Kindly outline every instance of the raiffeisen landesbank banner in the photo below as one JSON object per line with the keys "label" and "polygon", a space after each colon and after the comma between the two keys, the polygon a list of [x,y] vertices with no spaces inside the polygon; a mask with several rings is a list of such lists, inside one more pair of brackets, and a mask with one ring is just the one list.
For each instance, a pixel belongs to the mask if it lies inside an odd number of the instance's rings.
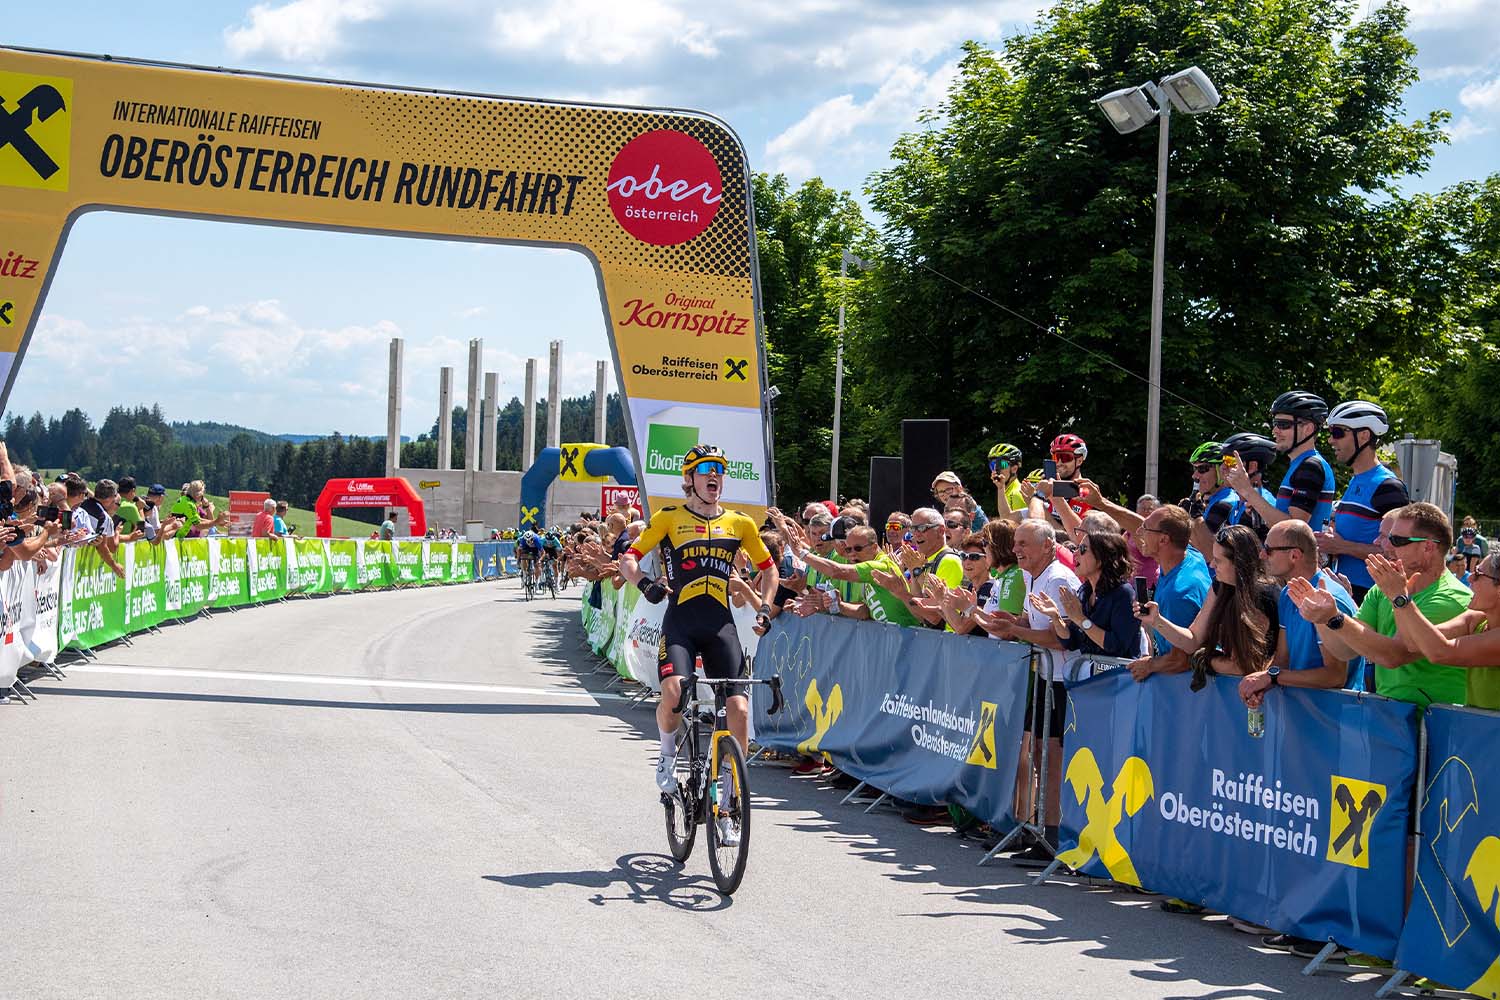
{"label": "raiffeisen landesbank banner", "polygon": [[584,251],[595,261],[642,484],[653,501],[681,501],[679,464],[685,443],[718,443],[733,459],[725,498],[743,507],[762,507],[770,494],[769,427],[764,411],[764,367],[747,163],[739,140],[723,122],[696,112],[591,106],[266,78],[244,74],[0,48],[0,410],[13,386],[71,222],[84,211],[107,209],[419,236],[558,246]]}

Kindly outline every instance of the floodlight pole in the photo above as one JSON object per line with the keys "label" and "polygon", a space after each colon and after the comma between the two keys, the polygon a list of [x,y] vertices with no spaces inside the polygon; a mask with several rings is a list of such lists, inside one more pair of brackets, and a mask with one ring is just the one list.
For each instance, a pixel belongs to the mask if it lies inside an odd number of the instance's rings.
{"label": "floodlight pole", "polygon": [[1159,132],[1151,315],[1145,483],[1145,493],[1158,496],[1161,386],[1161,366],[1164,284],[1164,255],[1166,231],[1166,201],[1171,103],[1160,89],[1151,83],[1146,88],[1158,106]]}
{"label": "floodlight pole", "polygon": [[833,417],[829,499],[838,502],[839,453],[840,447],[843,368],[842,363],[845,323],[845,303],[847,287],[847,268],[851,256],[846,248],[841,255],[838,316],[838,327],[836,348],[835,389]]}

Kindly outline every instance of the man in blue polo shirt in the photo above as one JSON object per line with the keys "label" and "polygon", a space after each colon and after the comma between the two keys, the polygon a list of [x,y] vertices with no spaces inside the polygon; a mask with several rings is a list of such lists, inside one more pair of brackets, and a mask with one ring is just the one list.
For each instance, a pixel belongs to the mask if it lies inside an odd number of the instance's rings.
{"label": "man in blue polo shirt", "polygon": [[[1154,594],[1154,600],[1164,618],[1184,628],[1191,627],[1210,591],[1212,582],[1205,559],[1191,544],[1192,521],[1185,509],[1175,505],[1165,505],[1150,513],[1136,534],[1137,545],[1143,554],[1157,561],[1160,571]],[[1143,681],[1153,673],[1180,673],[1189,670],[1188,654],[1175,648],[1153,629],[1152,638],[1154,655],[1140,658],[1131,663],[1129,668],[1136,681]]]}
{"label": "man in blue polo shirt", "polygon": [[[1335,689],[1340,688],[1363,689],[1363,658],[1349,660],[1334,653],[1323,644],[1314,625],[1304,618],[1283,586],[1279,600],[1280,633],[1271,669],[1247,675],[1241,682],[1240,694],[1250,707],[1258,706],[1269,688],[1276,684],[1293,687]],[[1271,527],[1265,544],[1267,572],[1279,579],[1305,578],[1314,586],[1331,593],[1340,612],[1346,615],[1357,614],[1356,602],[1332,575],[1318,568],[1318,539],[1308,526],[1298,521],[1287,520]]]}
{"label": "man in blue polo shirt", "polygon": [[1350,581],[1356,603],[1361,602],[1374,582],[1364,562],[1367,556],[1378,550],[1375,543],[1382,517],[1389,512],[1406,506],[1409,500],[1405,485],[1395,473],[1378,461],[1376,451],[1378,439],[1390,428],[1384,410],[1376,404],[1354,399],[1336,406],[1328,419],[1330,443],[1336,460],[1353,468],[1353,475],[1340,501],[1331,526],[1317,536],[1320,550],[1332,557],[1331,567]]}
{"label": "man in blue polo shirt", "polygon": [[1272,404],[1273,439],[1277,451],[1288,454],[1290,464],[1272,505],[1254,489],[1242,467],[1227,471],[1226,480],[1269,527],[1290,517],[1307,522],[1315,532],[1321,531],[1330,518],[1335,491],[1335,482],[1331,465],[1316,451],[1316,437],[1329,412],[1326,404],[1319,396],[1303,391],[1292,391],[1281,394]]}

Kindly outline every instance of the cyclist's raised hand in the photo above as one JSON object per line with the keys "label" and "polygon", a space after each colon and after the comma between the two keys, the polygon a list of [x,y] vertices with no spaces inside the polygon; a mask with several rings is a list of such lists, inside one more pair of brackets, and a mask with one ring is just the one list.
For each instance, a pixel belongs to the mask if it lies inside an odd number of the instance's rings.
{"label": "cyclist's raised hand", "polygon": [[670,587],[660,581],[643,578],[637,585],[644,598],[651,604],[659,604],[672,592]]}

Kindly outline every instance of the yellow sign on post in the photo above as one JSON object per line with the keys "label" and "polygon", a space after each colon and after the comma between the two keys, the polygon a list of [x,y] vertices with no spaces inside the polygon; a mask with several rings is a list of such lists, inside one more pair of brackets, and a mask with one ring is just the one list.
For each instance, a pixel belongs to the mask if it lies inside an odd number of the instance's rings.
{"label": "yellow sign on post", "polygon": [[111,210],[332,229],[572,248],[585,252],[597,268],[641,484],[654,501],[680,501],[680,476],[664,444],[690,436],[731,453],[723,499],[730,505],[757,512],[769,502],[772,485],[748,166],[738,137],[717,118],[693,112],[602,107],[377,88],[0,48],[0,252],[20,263],[0,269],[0,410],[14,383],[71,221],[84,211]]}

